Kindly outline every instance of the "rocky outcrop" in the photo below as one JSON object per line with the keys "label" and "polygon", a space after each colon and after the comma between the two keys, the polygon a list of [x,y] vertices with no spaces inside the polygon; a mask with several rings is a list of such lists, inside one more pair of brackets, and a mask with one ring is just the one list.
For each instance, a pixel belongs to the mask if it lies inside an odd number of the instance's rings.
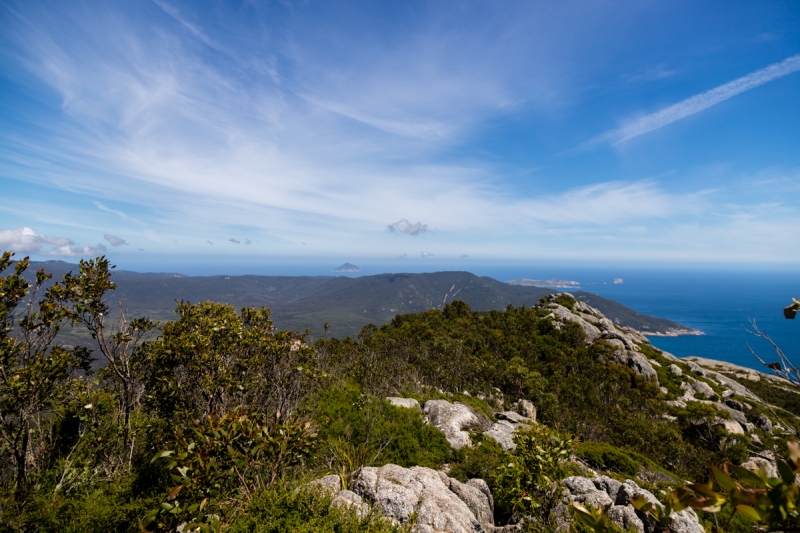
{"label": "rocky outcrop", "polygon": [[493,523],[493,501],[487,485],[481,480],[471,480],[467,483],[460,482],[432,469],[416,466],[408,469],[391,464],[380,467],[362,467],[351,475],[349,485],[353,493],[374,506],[386,517],[404,525],[413,516],[417,517],[412,533],[466,533],[491,532],[495,530]]}
{"label": "rocky outcrop", "polygon": [[522,426],[534,424],[535,421],[516,412],[507,412],[497,412],[494,415],[499,421],[493,424],[490,429],[484,432],[484,435],[490,437],[500,444],[504,451],[513,450],[516,446],[513,440],[513,435],[516,430]]}
{"label": "rocky outcrop", "polygon": [[645,376],[653,380],[658,384],[658,378],[656,370],[651,365],[646,357],[640,353],[629,350],[617,350],[614,355],[613,361],[626,366],[627,366],[634,370],[637,374]]}
{"label": "rocky outcrop", "polygon": [[523,399],[519,399],[516,406],[516,411],[521,415],[535,422],[537,415],[537,409],[531,401]]}
{"label": "rocky outcrop", "polygon": [[590,343],[599,338],[601,334],[600,329],[579,315],[573,313],[565,307],[555,303],[552,303],[547,306],[550,311],[550,317],[554,318],[558,318],[562,321],[569,321],[578,323],[584,332],[586,342]]}
{"label": "rocky outcrop", "polygon": [[490,430],[492,423],[469,407],[459,403],[451,403],[445,400],[430,400],[424,403],[423,411],[427,416],[429,422],[444,433],[447,440],[454,449],[459,449],[465,446],[471,446],[471,441],[468,431],[472,429]]}
{"label": "rocky outcrop", "polygon": [[387,397],[386,400],[394,406],[419,410],[421,409],[419,403],[416,399],[412,398],[392,397]]}
{"label": "rocky outcrop", "polygon": [[[630,497],[639,495],[656,505],[663,507],[653,494],[646,490],[641,488],[633,480],[627,480],[623,483],[605,476],[590,478],[574,476],[565,479],[561,482],[566,500],[592,506],[596,508],[610,505],[609,518],[624,530],[634,529],[646,533],[652,533],[656,527],[652,519],[643,513],[637,512],[630,502]],[[669,527],[675,533],[704,533],[704,529],[699,523],[696,513],[691,508],[678,513],[672,513],[673,524]]]}

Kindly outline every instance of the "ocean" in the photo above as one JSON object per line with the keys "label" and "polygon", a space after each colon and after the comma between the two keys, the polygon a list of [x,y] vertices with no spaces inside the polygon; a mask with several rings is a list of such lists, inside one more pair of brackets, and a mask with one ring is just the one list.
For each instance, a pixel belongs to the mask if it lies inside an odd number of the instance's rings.
{"label": "ocean", "polygon": [[[631,269],[591,269],[548,268],[537,279],[557,278],[580,281],[582,290],[615,300],[641,313],[669,319],[703,332],[703,336],[657,337],[650,338],[652,345],[680,357],[693,356],[707,357],[769,372],[752,355],[747,347],[747,342],[765,361],[772,362],[778,359],[774,351],[765,340],[754,337],[745,331],[750,319],[755,320],[760,330],[767,331],[793,363],[800,364],[800,317],[790,321],[783,317],[783,308],[791,303],[791,297],[800,298],[800,278],[793,272],[757,271]],[[505,281],[519,277],[535,277],[532,272],[522,276],[521,269],[495,269],[490,276]],[[613,278],[622,278],[623,284],[613,284]]]}

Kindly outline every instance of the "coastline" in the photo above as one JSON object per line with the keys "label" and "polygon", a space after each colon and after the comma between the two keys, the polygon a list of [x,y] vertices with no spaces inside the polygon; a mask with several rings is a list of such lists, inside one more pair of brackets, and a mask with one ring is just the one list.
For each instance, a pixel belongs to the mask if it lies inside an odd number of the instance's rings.
{"label": "coastline", "polygon": [[676,328],[674,329],[669,329],[665,331],[658,331],[654,332],[646,331],[641,331],[641,333],[647,337],[668,337],[691,336],[702,336],[706,334],[702,331],[689,328]]}

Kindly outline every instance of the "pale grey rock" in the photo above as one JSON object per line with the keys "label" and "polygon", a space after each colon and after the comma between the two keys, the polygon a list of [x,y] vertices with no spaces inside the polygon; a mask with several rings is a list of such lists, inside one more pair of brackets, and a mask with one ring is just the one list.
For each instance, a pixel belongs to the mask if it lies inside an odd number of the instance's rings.
{"label": "pale grey rock", "polygon": [[718,418],[715,424],[721,426],[731,435],[744,435],[745,431],[741,424],[734,420],[729,420]]}
{"label": "pale grey rock", "polygon": [[394,406],[418,410],[421,410],[419,402],[413,398],[391,397],[387,397],[386,400]]}
{"label": "pale grey rock", "polygon": [[590,343],[600,337],[600,330],[588,321],[573,313],[567,308],[555,303],[552,303],[548,306],[553,315],[565,321],[570,321],[578,323],[584,332],[586,342]]}
{"label": "pale grey rock", "polygon": [[490,437],[500,444],[504,451],[512,450],[517,446],[513,441],[513,436],[516,429],[522,426],[531,425],[536,422],[532,419],[511,411],[494,413],[499,422],[492,424],[490,429],[484,432],[484,435]]}
{"label": "pale grey rock", "polygon": [[596,489],[597,489],[607,493],[612,499],[616,500],[616,498],[622,483],[612,478],[605,476],[599,476],[591,479]]}
{"label": "pale grey rock", "polygon": [[619,350],[624,350],[628,347],[627,346],[624,341],[614,338],[610,338],[612,339],[607,339],[606,342],[610,345]]}
{"label": "pale grey rock", "polygon": [[692,361],[690,361],[687,363],[691,371],[695,374],[701,376],[706,376],[706,370],[701,367],[696,363]]}
{"label": "pale grey rock", "polygon": [[504,451],[509,451],[515,449],[516,445],[513,441],[513,434],[519,426],[506,420],[501,420],[491,425],[490,430],[484,431],[484,436],[491,438],[499,444]]}
{"label": "pale grey rock", "polygon": [[312,481],[307,484],[308,489],[311,491],[319,492],[326,495],[333,496],[342,490],[342,483],[341,478],[337,475],[328,475],[316,480]]}
{"label": "pale grey rock", "polygon": [[686,403],[684,401],[680,400],[669,400],[665,402],[665,403],[670,406],[680,408],[684,408],[686,407]]}
{"label": "pale grey rock", "polygon": [[614,356],[613,360],[620,364],[628,366],[633,369],[636,373],[647,377],[654,380],[658,385],[658,380],[657,373],[654,368],[650,365],[649,361],[643,354],[628,350],[624,352],[617,351]]}
{"label": "pale grey rock", "polygon": [[[644,514],[636,511],[630,502],[630,497],[641,495],[654,504],[663,507],[654,495],[648,491],[641,488],[631,479],[621,483],[605,476],[600,476],[593,479],[578,476],[574,476],[561,481],[565,498],[570,501],[593,505],[608,505],[610,501],[614,504],[609,510],[609,518],[624,530],[636,529],[642,532],[654,532],[655,526],[651,518]],[[672,513],[673,523],[671,527],[673,532],[686,533],[705,533],[697,517],[693,510],[687,509],[680,513]]]}
{"label": "pale grey rock", "polygon": [[669,393],[668,389],[664,387],[660,387],[660,392],[661,390],[662,394],[666,394],[665,395]]}
{"label": "pale grey rock", "polygon": [[478,522],[484,530],[488,531],[492,529],[494,524],[493,509],[494,508],[492,495],[486,482],[480,479],[469,480],[466,484],[455,479],[449,478],[449,489],[463,501],[472,512]]}
{"label": "pale grey rock", "polygon": [[641,519],[637,516],[636,511],[631,505],[614,505],[609,510],[608,514],[610,521],[616,524],[625,531],[635,528],[639,531],[644,531],[644,525]]}
{"label": "pale grey rock", "polygon": [[728,398],[724,400],[724,404],[730,408],[737,411],[741,411],[740,412],[744,410],[744,406],[741,402],[734,400],[730,398]]}
{"label": "pale grey rock", "polygon": [[654,366],[661,367],[663,366],[657,361],[653,359],[649,359],[650,364]]}
{"label": "pale grey rock", "polygon": [[[389,464],[381,467],[363,467],[351,474],[350,485],[354,492],[377,507],[383,515],[402,524],[408,523],[410,517],[416,513],[417,520],[412,531],[416,533],[472,533],[490,531],[493,527],[486,517],[488,510],[488,498],[478,485],[461,484],[432,469],[416,466],[408,469]],[[482,515],[484,521],[488,527],[484,527],[467,504],[451,488],[451,484],[468,496]]]}
{"label": "pale grey rock", "polygon": [[537,409],[531,401],[523,399],[519,399],[516,405],[516,409],[519,414],[530,419],[535,422],[537,415]]}
{"label": "pale grey rock", "polygon": [[669,372],[677,376],[682,376],[683,373],[681,368],[674,364],[670,364],[668,368]]}
{"label": "pale grey rock", "polygon": [[532,424],[535,422],[533,420],[516,412],[511,411],[495,412],[494,415],[498,420],[502,420],[507,421],[513,424]]}
{"label": "pale grey rock", "polygon": [[741,464],[741,466],[754,472],[765,471],[768,477],[778,477],[778,472],[776,462],[773,460],[766,459],[762,457],[750,457],[749,460]]}
{"label": "pale grey rock", "polygon": [[762,414],[756,419],[755,426],[767,433],[773,433],[773,426],[771,421],[766,415]]}
{"label": "pale grey rock", "polygon": [[707,383],[700,381],[694,381],[691,385],[696,395],[706,398],[711,398],[715,394],[712,388]]}
{"label": "pale grey rock", "polygon": [[726,398],[725,399],[733,397],[735,394],[735,392],[729,389],[727,389],[722,392],[722,398]]}
{"label": "pale grey rock", "polygon": [[751,440],[751,443],[758,446],[763,446],[763,443],[760,438],[756,433],[752,433],[750,436]]}
{"label": "pale grey rock", "polygon": [[369,514],[369,505],[365,503],[359,495],[349,490],[341,490],[336,495],[331,502],[330,506],[353,511],[358,517],[362,518]]}
{"label": "pale grey rock", "polygon": [[748,423],[744,414],[744,413],[731,406],[727,401],[726,403],[717,403],[716,406],[719,409],[727,412],[731,414],[733,420],[734,420],[743,426]]}
{"label": "pale grey rock", "polygon": [[467,406],[459,403],[454,404],[443,400],[430,400],[424,403],[423,411],[427,416],[430,423],[444,433],[447,440],[454,449],[459,449],[465,446],[472,446],[468,431],[474,429],[488,430],[492,427],[492,423]]}

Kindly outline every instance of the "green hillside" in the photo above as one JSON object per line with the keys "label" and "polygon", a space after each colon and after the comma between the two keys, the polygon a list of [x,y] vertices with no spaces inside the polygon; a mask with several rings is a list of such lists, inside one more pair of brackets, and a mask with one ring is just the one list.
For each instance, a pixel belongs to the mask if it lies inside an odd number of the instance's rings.
{"label": "green hillside", "polygon": [[[173,273],[142,273],[120,270],[113,273],[118,288],[110,296],[112,302],[123,301],[133,315],[145,315],[157,320],[169,320],[174,318],[175,301],[201,302],[207,300],[231,304],[236,307],[270,307],[276,327],[300,331],[309,328],[314,338],[324,335],[323,324],[330,324],[329,336],[339,337],[354,336],[367,323],[379,325],[388,323],[398,314],[414,313],[442,307],[453,300],[465,301],[472,309],[480,311],[501,310],[508,306],[533,306],[544,296],[558,292],[554,289],[510,285],[491,278],[458,271],[417,274],[384,274],[352,278],[340,276],[189,276]],[[618,324],[654,332],[686,328],[672,321],[643,315],[616,302],[585,292],[577,292],[577,296],[603,312]],[[77,265],[59,261],[31,262],[31,270],[42,268],[58,276],[70,271],[77,271]]]}

